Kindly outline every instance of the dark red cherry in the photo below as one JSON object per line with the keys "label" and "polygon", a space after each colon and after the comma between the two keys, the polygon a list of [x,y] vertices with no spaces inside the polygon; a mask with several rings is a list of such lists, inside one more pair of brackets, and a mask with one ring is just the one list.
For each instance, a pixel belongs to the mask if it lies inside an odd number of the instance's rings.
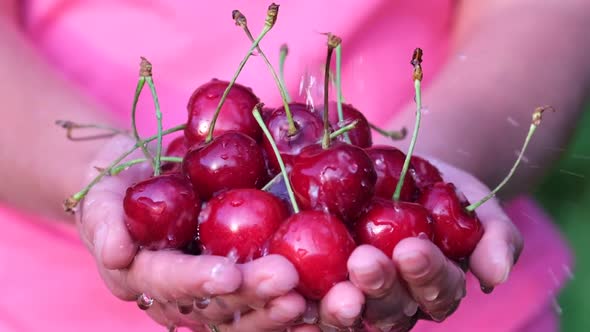
{"label": "dark red cherry", "polygon": [[200,201],[187,179],[179,174],[164,174],[136,183],[127,189],[123,202],[125,223],[133,239],[140,245],[148,249],[158,250],[168,248],[179,249],[190,243],[197,236],[197,219],[200,209]]}
{"label": "dark red cherry", "polygon": [[347,280],[347,261],[355,246],[354,241],[344,224],[335,216],[318,211],[304,211],[293,215],[284,222],[270,240],[269,247],[269,254],[279,254],[287,258],[297,269],[299,276],[299,282],[297,290],[308,299],[320,300],[336,283]]}
{"label": "dark red cherry", "polygon": [[[350,104],[342,104],[343,118],[342,122],[339,121],[337,107],[337,102],[330,102],[329,109],[330,122],[335,130],[340,128],[357,120],[358,122],[354,129],[350,130],[348,134],[352,144],[364,148],[372,147],[372,133],[368,121],[364,115]],[[339,135],[336,140],[344,142],[345,140],[344,135]],[[323,105],[317,109],[323,110]]]}
{"label": "dark red cherry", "polygon": [[451,183],[438,182],[424,190],[419,199],[419,203],[425,207],[430,213],[433,220],[434,242],[442,251],[446,256],[456,260],[460,260],[469,257],[483,235],[484,230],[482,225],[476,214],[466,211],[464,208],[470,204],[465,197],[456,190],[455,186]]}
{"label": "dark red cherry", "polygon": [[438,182],[442,182],[443,180],[439,171],[436,167],[426,160],[420,157],[416,156],[411,156],[411,167],[410,171],[415,182],[417,187],[421,190]]}
{"label": "dark red cherry", "polygon": [[[252,90],[244,86],[234,83],[220,111],[220,113],[215,125],[214,136],[229,131],[238,131],[247,135],[258,141],[261,139],[262,132],[252,115],[252,111],[255,105],[259,103],[258,97],[253,94]],[[185,135],[189,146],[195,145],[204,141],[208,133],[210,124],[221,97],[229,82],[214,79],[209,82],[202,85],[194,91],[188,103],[188,120]]]}
{"label": "dark red cherry", "polygon": [[[185,140],[185,136],[179,136],[172,140],[169,144],[164,155],[170,157],[184,157],[188,150]],[[180,163],[167,162],[162,164],[161,168],[162,172],[166,173],[170,173],[181,172],[182,167]]]}
{"label": "dark red cherry", "polygon": [[334,141],[328,149],[324,149],[318,144],[312,145],[301,150],[300,154],[294,157],[290,177],[294,193],[302,209],[307,210],[313,210],[328,211],[348,223],[352,223],[368,205],[374,194],[377,176],[370,158],[364,150],[356,146]]}
{"label": "dark red cherry", "polygon": [[[402,151],[394,147],[388,146],[376,146],[365,150],[371,159],[377,174],[376,191],[376,196],[391,200],[397,186],[406,156]],[[401,192],[400,200],[405,201],[414,201],[416,197],[416,188],[414,180],[409,176],[405,176]]]}
{"label": "dark red cherry", "polygon": [[416,237],[423,234],[432,240],[433,236],[432,222],[426,209],[420,205],[415,203],[399,201],[394,201],[390,199],[375,198],[366,212],[355,224],[355,235],[359,244],[369,244],[379,249],[389,257],[391,257],[394,248],[401,240],[411,237]]}
{"label": "dark red cherry", "polygon": [[254,140],[250,137],[238,132],[227,132],[216,137],[210,142],[193,147],[187,153],[183,162],[183,171],[189,178],[193,186],[204,200],[208,200],[215,194],[226,190],[240,188],[261,188],[265,183],[267,176],[264,157],[261,149]]}
{"label": "dark red cherry", "polygon": [[[292,157],[300,152],[302,148],[316,143],[320,141],[323,135],[323,123],[321,119],[310,111],[309,107],[304,104],[298,103],[291,103],[289,105],[297,131],[294,135],[288,135],[288,122],[284,107],[276,109],[268,118],[266,122],[268,128],[276,144],[285,164],[290,166],[292,162]],[[268,140],[265,136],[262,142],[269,159],[269,165],[274,173],[278,173],[280,170],[276,157]]]}
{"label": "dark red cherry", "polygon": [[288,211],[284,202],[267,192],[255,189],[233,189],[212,198],[204,207],[199,216],[199,236],[204,252],[225,256],[230,255],[236,257],[239,264],[251,259],[259,258],[263,253],[263,246],[274,233],[282,222],[288,217]]}

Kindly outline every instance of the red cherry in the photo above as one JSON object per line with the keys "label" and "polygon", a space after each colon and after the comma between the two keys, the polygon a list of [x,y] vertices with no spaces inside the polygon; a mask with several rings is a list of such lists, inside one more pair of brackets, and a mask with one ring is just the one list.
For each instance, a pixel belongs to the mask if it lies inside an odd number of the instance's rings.
{"label": "red cherry", "polygon": [[[364,115],[350,104],[342,104],[343,118],[342,122],[339,121],[336,102],[332,102],[329,104],[330,122],[336,131],[338,129],[357,120],[358,122],[354,129],[350,130],[348,134],[352,144],[364,148],[372,147],[372,133],[368,121]],[[335,140],[345,142],[345,135],[339,135]],[[323,105],[317,109],[323,110]]]}
{"label": "red cherry", "polygon": [[[172,140],[167,147],[165,155],[169,157],[183,157],[187,153],[188,149],[185,143],[185,136],[179,136]],[[169,162],[167,163],[163,163],[161,167],[162,172],[167,173],[175,173],[180,172],[182,168],[180,163]]]}
{"label": "red cherry", "polygon": [[417,187],[421,190],[438,182],[442,182],[443,180],[439,171],[436,167],[426,160],[420,157],[416,156],[411,156],[411,167],[410,171]]}
{"label": "red cherry", "polygon": [[193,147],[187,153],[183,162],[183,170],[203,199],[207,200],[215,194],[225,190],[240,188],[259,188],[263,186],[267,177],[264,157],[261,149],[252,138],[238,132],[227,132],[216,137],[210,142]]}
{"label": "red cherry", "polygon": [[362,212],[366,208],[374,194],[377,176],[370,158],[364,150],[356,146],[334,141],[328,149],[324,149],[318,144],[312,145],[301,150],[300,154],[294,157],[290,178],[295,195],[302,209],[328,211],[348,223],[352,223]]}
{"label": "red cherry", "polygon": [[337,217],[319,211],[304,211],[292,216],[283,223],[271,239],[269,245],[269,254],[279,254],[287,258],[297,269],[299,276],[299,283],[297,290],[308,299],[319,300],[337,283],[347,279],[347,260],[355,247],[355,243],[347,229]]}
{"label": "red cherry", "polygon": [[483,235],[483,227],[475,213],[470,213],[464,209],[470,204],[465,197],[456,190],[455,186],[451,183],[438,182],[432,186],[425,189],[420,197],[419,202],[422,205],[429,211],[433,219],[434,241],[446,256],[456,260],[460,260],[469,257]]}
{"label": "red cherry", "polygon": [[432,223],[427,210],[419,204],[400,201],[393,201],[389,199],[375,198],[372,202],[366,213],[359,219],[355,225],[355,234],[356,238],[359,243],[372,245],[379,249],[389,257],[391,256],[395,247],[401,240],[411,237],[416,237],[423,234],[432,240],[433,236]]}
{"label": "red cherry", "polygon": [[123,202],[125,223],[133,239],[140,245],[146,248],[156,250],[170,248],[178,249],[183,247],[197,236],[197,218],[200,208],[200,201],[187,179],[178,174],[166,174],[153,177],[135,184],[127,189]]}
{"label": "red cherry", "polygon": [[199,235],[203,250],[214,255],[236,255],[238,263],[242,263],[249,259],[259,258],[262,254],[262,248],[266,241],[272,236],[279,226],[288,216],[288,210],[283,202],[271,194],[257,189],[235,189],[219,194],[207,202],[199,217]]}
{"label": "red cherry", "polygon": [[[278,108],[269,116],[265,122],[278,148],[284,163],[289,166],[292,162],[292,157],[300,153],[301,149],[305,147],[320,141],[323,135],[323,123],[321,119],[311,112],[307,105],[299,103],[291,103],[289,105],[295,125],[298,130],[294,135],[290,136],[288,134],[289,125],[284,107]],[[280,170],[278,162],[268,139],[263,138],[263,145],[268,156],[269,164],[273,172],[278,173]]]}
{"label": "red cherry", "polygon": [[[258,141],[260,140],[262,133],[251,113],[254,107],[260,100],[253,94],[252,90],[244,86],[234,83],[220,111],[213,134],[216,136],[228,131],[238,131],[247,135]],[[204,141],[208,133],[210,124],[222,95],[229,84],[229,82],[214,79],[195,90],[188,103],[188,120],[185,135],[190,147]]]}
{"label": "red cherry", "polygon": [[[376,191],[376,196],[387,199],[391,199],[397,186],[406,156],[402,151],[394,147],[388,146],[376,146],[365,150],[373,162],[377,174]],[[400,196],[401,201],[414,201],[416,197],[416,188],[414,180],[411,177],[405,176]]]}

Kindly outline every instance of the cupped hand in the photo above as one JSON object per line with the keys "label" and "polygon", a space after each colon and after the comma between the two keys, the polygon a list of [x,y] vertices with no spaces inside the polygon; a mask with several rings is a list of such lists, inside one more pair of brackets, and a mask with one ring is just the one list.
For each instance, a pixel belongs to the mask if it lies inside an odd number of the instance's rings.
{"label": "cupped hand", "polygon": [[[136,301],[141,294],[145,294],[155,302],[146,312],[160,324],[167,326],[186,326],[198,331],[206,329],[204,325],[215,324],[220,331],[282,331],[301,315],[306,307],[305,300],[292,290],[298,282],[298,276],[293,266],[282,256],[271,255],[243,264],[235,264],[229,258],[209,255],[193,256],[175,250],[153,251],[139,249],[131,237],[124,223],[123,200],[126,188],[135,182],[150,177],[151,168],[147,164],[134,166],[116,176],[106,176],[94,187],[80,204],[77,213],[77,225],[81,238],[95,259],[99,272],[107,286],[114,295],[125,301]],[[133,141],[126,137],[120,136],[113,139],[106,145],[89,167],[88,181],[98,174],[95,167],[104,167],[133,145]]]}
{"label": "cupped hand", "polygon": [[[321,302],[320,318],[323,325],[341,328],[360,326],[369,331],[409,331],[419,318],[441,321],[454,312],[465,295],[465,272],[459,265],[445,257],[441,251],[428,239],[418,237],[405,239],[398,244],[389,257],[379,250],[371,246],[363,245],[356,248],[349,259],[348,264],[350,280],[334,287]],[[477,209],[477,213],[484,227],[485,233],[469,259],[468,269],[479,279],[483,289],[490,290],[506,281],[523,247],[523,241],[519,232],[502,209],[497,200],[492,199]],[[472,175],[444,163],[433,161],[443,175],[445,181],[454,183],[472,203],[489,193],[489,189]]]}

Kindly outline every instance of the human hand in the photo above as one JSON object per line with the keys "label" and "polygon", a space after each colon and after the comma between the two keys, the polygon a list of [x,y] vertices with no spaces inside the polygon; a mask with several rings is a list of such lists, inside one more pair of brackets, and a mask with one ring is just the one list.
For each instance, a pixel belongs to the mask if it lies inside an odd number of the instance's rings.
{"label": "human hand", "polygon": [[[206,324],[215,324],[220,331],[282,331],[303,313],[306,307],[304,298],[291,290],[298,282],[298,276],[293,266],[282,256],[271,255],[243,264],[236,264],[226,257],[208,255],[192,256],[176,250],[154,251],[142,250],[134,243],[124,223],[123,199],[126,188],[135,182],[150,177],[149,164],[135,166],[115,176],[105,177],[92,189],[81,203],[77,215],[77,225],[81,238],[95,259],[99,272],[112,294],[125,301],[136,301],[142,293],[155,301],[146,311],[155,321],[167,327],[186,326],[198,331],[206,330]],[[133,145],[133,140],[120,136],[109,141],[89,167],[88,178],[92,178],[98,174],[94,166],[105,166]]]}
{"label": "human hand", "polygon": [[[361,320],[368,331],[409,331],[420,318],[441,321],[453,313],[465,295],[465,273],[461,267],[446,257],[429,239],[409,238],[400,242],[389,257],[376,248],[366,245],[359,246],[352,254],[348,262],[350,280],[334,287],[321,302],[320,309],[321,324],[338,327],[360,326]],[[523,247],[523,241],[521,235],[503,211],[497,200],[493,199],[481,206],[476,211],[485,229],[485,233],[470,258],[468,268],[479,280],[483,289],[489,290],[505,282]],[[453,182],[465,195],[470,201],[475,202],[489,193],[489,189],[470,174],[446,164],[433,161],[448,182]]]}

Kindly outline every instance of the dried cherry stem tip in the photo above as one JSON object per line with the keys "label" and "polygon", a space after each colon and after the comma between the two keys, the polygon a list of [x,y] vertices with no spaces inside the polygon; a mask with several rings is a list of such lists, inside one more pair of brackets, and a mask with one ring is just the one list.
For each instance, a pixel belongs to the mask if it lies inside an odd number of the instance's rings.
{"label": "dried cherry stem tip", "polygon": [[495,188],[487,195],[483,198],[477,202],[470,205],[465,208],[466,211],[471,212],[475,211],[477,208],[495,196],[500,189],[505,185],[513,175],[524,155],[524,153],[534,133],[541,122],[542,117],[542,113],[546,110],[550,110],[554,111],[554,108],[550,106],[544,106],[542,107],[537,107],[534,112],[532,117],[532,121],[527,135],[517,158],[517,159],[507,175],[499,185]]}
{"label": "dried cherry stem tip", "polygon": [[389,131],[381,128],[372,123],[369,123],[370,128],[374,130],[380,134],[385,137],[391,138],[393,140],[403,140],[407,135],[407,128],[403,127],[399,130],[393,130]]}
{"label": "dried cherry stem tip", "polygon": [[[140,65],[139,73],[139,77],[134,95],[131,114],[132,122],[132,127],[133,135],[136,141],[137,142],[141,141],[138,131],[136,123],[136,114],[138,101],[146,81],[146,78],[152,76],[152,64],[144,57],[140,57],[141,60]],[[146,158],[151,160],[153,158],[145,145],[141,146],[141,150]],[[151,163],[155,169],[155,161]]]}
{"label": "dried cherry stem tip", "polygon": [[[255,49],[257,48],[258,44],[271,29],[276,21],[278,14],[279,6],[273,3],[268,8],[267,14],[264,27],[259,36],[254,41],[245,56],[240,63],[230,82],[226,88],[219,102],[210,124],[208,133],[205,142],[210,142],[213,138],[213,134],[216,122],[222,107],[231,89],[238,77],[241,71],[252,54]],[[240,14],[239,11],[233,11],[232,16]]]}
{"label": "dried cherry stem tip", "polygon": [[294,213],[299,213],[300,210],[295,197],[288,175],[287,171],[282,158],[274,140],[270,132],[264,122],[260,113],[260,111],[264,104],[260,103],[255,106],[252,112],[254,117],[261,128],[264,134],[270,143],[279,164],[281,171],[293,209]]}
{"label": "dried cherry stem tip", "polygon": [[[55,124],[66,130],[66,136],[69,140],[76,141],[88,140],[106,138],[112,137],[119,134],[126,135],[131,134],[127,131],[118,129],[110,126],[95,124],[80,124],[72,121],[66,120],[56,120]],[[94,129],[103,130],[107,133],[86,136],[74,137],[73,134],[74,130],[78,130],[79,129]]]}
{"label": "dried cherry stem tip", "polygon": [[[288,123],[288,135],[291,136],[296,134],[298,130],[293,119],[292,113],[290,109],[289,102],[289,98],[284,85],[267,57],[259,45],[257,45],[256,49],[262,58],[270,72],[276,84],[282,99],[284,108]],[[255,41],[247,25],[247,19],[239,10],[235,10],[231,13],[236,25],[242,27],[247,36],[251,42],[255,42]]]}
{"label": "dried cherry stem tip", "polygon": [[324,129],[324,134],[322,142],[322,148],[325,149],[329,148],[330,144],[330,137],[329,114],[328,110],[329,98],[330,72],[330,66],[332,54],[335,48],[337,48],[342,42],[341,38],[333,34],[328,33],[328,42],[327,40],[328,49],[325,66],[324,89],[324,111],[323,115]]}
{"label": "dried cherry stem tip", "polygon": [[423,76],[421,67],[422,59],[422,51],[420,48],[416,48],[413,54],[411,63],[414,68],[413,73],[415,91],[416,117],[414,130],[405,160],[400,175],[393,197],[393,201],[399,201],[405,177],[409,168],[410,160],[414,150],[419,130],[421,118],[421,110],[422,106],[421,97],[421,81]]}
{"label": "dried cherry stem tip", "polygon": [[[102,168],[98,175],[85,187],[81,190],[68,198],[64,202],[64,208],[66,212],[73,212],[78,203],[85,197],[91,188],[101,180],[104,176],[108,175],[110,171],[141,146],[146,144],[152,141],[157,139],[159,135],[153,135],[141,141],[135,143],[135,145],[115,159],[108,167]],[[165,135],[183,130],[186,128],[186,124],[183,124],[173,127],[162,132],[162,135]]]}

